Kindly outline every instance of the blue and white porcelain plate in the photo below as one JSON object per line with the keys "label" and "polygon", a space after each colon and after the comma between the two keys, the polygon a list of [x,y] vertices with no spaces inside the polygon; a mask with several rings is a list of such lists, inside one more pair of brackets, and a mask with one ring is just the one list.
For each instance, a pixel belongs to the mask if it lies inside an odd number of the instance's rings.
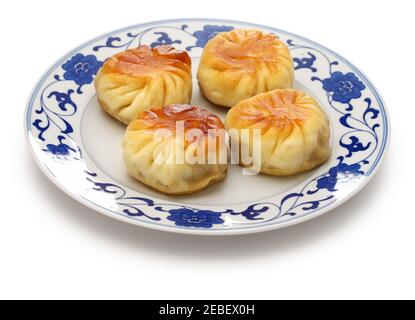
{"label": "blue and white porcelain plate", "polygon": [[[302,222],[318,216],[338,206],[360,191],[380,167],[388,146],[390,129],[387,112],[383,102],[375,88],[361,71],[333,51],[304,38],[275,28],[242,22],[208,19],[180,19],[141,24],[106,34],[84,44],[69,53],[52,66],[38,82],[28,102],[25,121],[27,140],[34,157],[40,168],[57,186],[83,204],[110,217],[136,225],[171,232],[210,235],[229,235],[260,232],[284,227]],[[318,100],[327,113],[331,121],[333,155],[327,163],[313,171],[291,177],[251,176],[242,175],[240,166],[230,166],[227,180],[198,193],[186,196],[168,196],[150,189],[128,176],[122,160],[121,142],[125,127],[105,114],[98,105],[93,84],[95,75],[105,59],[117,52],[143,44],[151,45],[170,44],[189,53],[193,61],[193,70],[196,71],[204,45],[218,32],[231,30],[235,28],[255,28],[274,33],[288,45],[294,58],[296,87],[308,92]],[[227,110],[210,104],[199,94],[196,82],[192,103],[211,110],[223,118]]]}

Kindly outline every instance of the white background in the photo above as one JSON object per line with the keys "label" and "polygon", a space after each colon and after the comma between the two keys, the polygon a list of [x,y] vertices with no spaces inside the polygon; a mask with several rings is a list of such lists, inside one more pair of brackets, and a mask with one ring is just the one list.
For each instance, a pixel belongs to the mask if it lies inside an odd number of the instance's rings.
{"label": "white background", "polygon": [[[123,298],[152,299],[261,298],[415,298],[415,184],[414,180],[415,114],[414,41],[412,33],[415,29],[413,1],[259,1],[160,1],[15,1],[4,2],[0,14],[0,98],[1,115],[0,236],[0,298]],[[30,157],[24,141],[23,114],[28,95],[41,74],[58,58],[74,47],[102,33],[141,22],[182,17],[207,17],[240,20],[269,25],[305,36],[334,50],[350,60],[369,76],[384,97],[392,120],[392,142],[386,161],[378,174],[367,187],[348,203],[321,218],[287,229],[256,235],[221,238],[213,238],[167,234],[143,229],[112,220],[84,207],[61,192],[42,175]]]}

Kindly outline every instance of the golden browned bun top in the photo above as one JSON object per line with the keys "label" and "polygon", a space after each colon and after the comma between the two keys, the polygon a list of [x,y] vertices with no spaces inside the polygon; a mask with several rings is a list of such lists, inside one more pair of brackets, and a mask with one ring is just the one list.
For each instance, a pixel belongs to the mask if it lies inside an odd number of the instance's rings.
{"label": "golden browned bun top", "polygon": [[163,45],[153,48],[146,45],[139,46],[140,47],[123,51],[114,55],[106,61],[102,69],[104,73],[119,73],[131,76],[151,75],[155,73],[166,71],[173,72],[173,73],[183,71],[190,72],[191,68],[191,59],[186,51],[178,50],[171,46],[167,45]]}
{"label": "golden browned bun top", "polygon": [[262,129],[277,128],[281,130],[291,128],[297,125],[302,126],[305,121],[317,115],[317,117],[327,118],[314,99],[305,93],[292,89],[278,89],[266,93],[260,94],[249,99],[244,100],[231,109],[227,117],[227,126],[235,128],[257,128]]}
{"label": "golden browned bun top", "polygon": [[243,29],[236,29],[229,32],[220,33],[207,44],[207,49],[218,58],[218,64],[223,64],[223,68],[242,68],[246,70],[254,72],[258,63],[264,63],[277,61],[282,51],[286,52],[288,47],[274,35],[265,33],[259,30]]}
{"label": "golden browned bun top", "polygon": [[224,125],[220,118],[207,110],[198,107],[185,104],[177,104],[169,106],[163,108],[147,110],[138,114],[137,119],[135,120],[129,125],[128,130],[147,130],[168,129],[175,132],[176,126],[176,122],[180,121],[184,121],[184,128],[185,132],[192,129],[199,129],[206,135],[210,129],[224,129]]}

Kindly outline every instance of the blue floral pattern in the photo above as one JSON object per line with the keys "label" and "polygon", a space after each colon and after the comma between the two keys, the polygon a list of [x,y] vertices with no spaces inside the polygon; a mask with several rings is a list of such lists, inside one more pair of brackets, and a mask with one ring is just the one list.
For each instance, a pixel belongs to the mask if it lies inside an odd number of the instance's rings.
{"label": "blue floral pattern", "polygon": [[331,74],[331,77],[323,80],[323,89],[333,94],[332,96],[333,100],[342,103],[348,104],[351,100],[359,98],[362,96],[362,91],[366,88],[364,84],[358,79],[354,73],[350,72],[346,74],[339,72],[335,72]]}
{"label": "blue floral pattern", "polygon": [[181,208],[177,209],[172,209],[168,211],[169,215],[167,219],[174,222],[178,226],[184,227],[207,228],[212,228],[216,224],[222,224],[225,222],[221,218],[221,214],[210,210],[194,210],[186,208]]}
{"label": "blue floral pattern", "polygon": [[74,81],[77,85],[81,86],[92,83],[94,77],[103,63],[103,62],[97,60],[96,56],[91,54],[86,56],[80,53],[78,53],[69,60],[62,65],[62,68],[66,71],[63,75],[65,80],[70,80]]}
{"label": "blue floral pattern", "polygon": [[[115,183],[108,182],[108,177],[101,173],[97,173],[87,168],[81,173],[90,186],[89,192],[97,192],[111,197],[111,203],[115,203],[118,209],[117,214],[141,221],[146,220],[152,223],[170,224],[180,228],[217,229],[225,229],[233,225],[262,225],[276,221],[286,221],[294,217],[309,214],[336,201],[337,192],[341,189],[341,184],[369,175],[374,170],[384,149],[387,122],[384,118],[384,111],[380,100],[374,101],[373,97],[377,97],[376,92],[370,88],[370,83],[339,57],[335,60],[325,51],[317,45],[311,45],[305,40],[287,38],[286,41],[292,53],[296,71],[320,88],[327,98],[327,104],[337,116],[337,121],[344,131],[334,142],[342,151],[335,164],[331,164],[324,172],[310,179],[293,192],[282,194],[278,200],[267,202],[260,202],[244,207],[221,209],[198,207],[191,207],[173,203],[162,203],[143,196],[130,195],[131,191]],[[54,159],[84,163],[82,151],[73,135],[78,127],[74,126],[74,118],[78,110],[77,99],[83,95],[82,87],[90,88],[96,74],[106,57],[120,50],[124,50],[142,44],[154,46],[166,44],[181,45],[190,51],[194,48],[203,48],[209,40],[219,32],[229,31],[234,28],[232,24],[212,23],[192,28],[191,24],[169,25],[157,25],[138,30],[132,29],[124,34],[111,35],[98,41],[65,59],[54,72],[53,79],[45,78],[40,89],[35,92],[29,105],[28,115],[30,127],[34,132],[42,150]],[[284,33],[277,31],[276,35],[284,37]],[[101,50],[107,50],[103,56]]]}

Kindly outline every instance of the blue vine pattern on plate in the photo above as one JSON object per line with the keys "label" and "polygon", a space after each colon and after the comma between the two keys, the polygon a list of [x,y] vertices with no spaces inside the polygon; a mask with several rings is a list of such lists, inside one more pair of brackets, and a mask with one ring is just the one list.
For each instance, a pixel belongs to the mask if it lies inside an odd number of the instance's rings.
{"label": "blue vine pattern on plate", "polygon": [[194,48],[204,48],[208,41],[220,32],[230,31],[234,29],[232,26],[218,25],[205,25],[201,30],[197,30],[193,32],[188,32],[188,25],[184,24],[180,27],[166,26],[151,27],[137,34],[134,34],[130,32],[126,34],[128,40],[123,43],[121,37],[109,37],[104,44],[93,47],[93,51],[97,52],[105,48],[119,48],[125,50],[130,49],[133,43],[137,43],[137,46],[141,45],[143,37],[148,34],[152,33],[159,36],[156,41],[152,42],[149,46],[154,47],[158,45],[167,45],[180,44],[183,42],[179,39],[172,39],[166,31],[156,31],[160,29],[170,29],[177,30],[190,36],[196,40],[194,45],[186,47],[186,51],[190,51]]}
{"label": "blue vine pattern on plate", "polygon": [[[49,152],[59,158],[71,156],[72,158],[77,160],[82,159],[82,151],[71,136],[74,131],[72,126],[67,119],[76,114],[78,108],[72,97],[76,90],[76,94],[83,95],[82,86],[91,84],[103,62],[98,60],[94,55],[85,55],[78,53],[62,64],[61,68],[64,72],[62,78],[59,74],[54,76],[54,81],[47,85],[42,91],[40,101],[40,106],[34,112],[39,116],[31,123],[38,131],[38,139],[42,141],[46,141],[44,134],[50,129],[51,125],[58,129],[59,133],[56,137],[57,142],[47,144],[45,151]],[[74,89],[69,89],[65,92],[53,91],[48,94],[49,89],[58,83],[64,82],[74,83],[77,87]],[[63,141],[70,141],[74,148]],[[50,100],[56,100],[51,106]]]}
{"label": "blue vine pattern on plate", "polygon": [[72,148],[68,145],[63,142],[66,138],[61,135],[57,137],[59,144],[53,145],[55,144],[47,144],[46,149],[43,150],[51,153],[58,157],[62,156],[64,157],[69,156],[71,152],[75,153],[78,151],[77,150]]}
{"label": "blue vine pattern on plate", "polygon": [[164,45],[182,44],[181,43],[183,42],[180,40],[172,40],[168,35],[166,32],[154,32],[154,34],[159,35],[159,38],[154,42],[149,45],[153,48],[157,46]]}
{"label": "blue vine pattern on plate", "polygon": [[317,59],[315,55],[310,52],[308,52],[308,57],[300,58],[295,57],[293,58],[293,62],[296,64],[295,69],[296,70],[305,69],[309,69],[314,73],[318,71],[317,68],[313,67],[314,64]]}
{"label": "blue vine pattern on plate", "polygon": [[[326,93],[328,103],[339,115],[338,121],[348,131],[340,137],[339,144],[344,150],[344,155],[338,158],[338,163],[326,172],[308,182],[300,191],[288,194],[278,203],[259,203],[252,205],[241,211],[230,209],[221,212],[175,204],[163,203],[156,203],[152,200],[144,197],[130,197],[123,187],[111,183],[99,182],[97,173],[85,171],[88,180],[92,185],[92,190],[112,195],[117,205],[123,208],[122,213],[130,217],[141,217],[154,221],[161,221],[162,217],[180,227],[189,228],[203,228],[207,229],[226,223],[225,215],[240,218],[232,224],[245,223],[262,223],[266,213],[272,212],[272,217],[269,221],[316,209],[329,203],[334,199],[338,184],[355,179],[365,174],[365,166],[370,165],[370,159],[380,145],[377,130],[381,124],[377,121],[380,112],[369,97],[363,97],[366,88],[363,82],[352,72],[344,73],[335,69],[339,62],[330,60],[328,56],[318,49],[295,44],[293,40],[288,40],[287,43],[293,55],[295,70],[310,71],[311,81],[321,83],[322,88]],[[74,95],[83,95],[82,87],[91,84],[97,72],[103,63],[93,54],[86,55],[77,53],[60,66],[63,74],[54,76],[54,80],[43,89],[40,98],[40,104],[35,111],[36,117],[32,123],[33,127],[38,131],[37,136],[40,141],[47,142],[45,151],[60,159],[70,158],[77,160],[82,159],[82,151],[71,136],[74,131],[69,119],[77,112],[78,106],[73,99]],[[201,30],[189,31],[189,26],[184,24],[179,27],[169,26],[152,27],[136,34],[129,32],[123,37],[109,36],[102,45],[93,46],[92,51],[97,52],[103,49],[120,49],[125,50],[136,44],[141,45],[144,36],[149,34],[156,38],[149,46],[182,44],[183,40],[174,38],[165,30],[172,29],[177,30],[194,39],[194,44],[185,48],[189,51],[195,48],[203,48],[209,40],[219,32],[232,30],[233,26],[217,25],[205,25]],[[318,70],[315,65],[320,58],[326,61],[329,71],[328,77],[320,78],[314,75]],[[360,119],[353,111],[355,110],[354,101],[365,101],[366,108]],[[67,82],[71,88],[64,91],[49,91],[57,83]],[[370,154],[358,161],[347,163],[357,153],[371,149]],[[165,214],[161,216],[151,216],[142,209],[152,207],[156,212]],[[57,131],[57,135],[45,138],[52,125]],[[369,136],[372,141],[364,143],[360,139],[363,134]],[[305,50],[307,56],[296,56],[296,50]],[[307,200],[306,195],[314,196],[315,200]]]}

